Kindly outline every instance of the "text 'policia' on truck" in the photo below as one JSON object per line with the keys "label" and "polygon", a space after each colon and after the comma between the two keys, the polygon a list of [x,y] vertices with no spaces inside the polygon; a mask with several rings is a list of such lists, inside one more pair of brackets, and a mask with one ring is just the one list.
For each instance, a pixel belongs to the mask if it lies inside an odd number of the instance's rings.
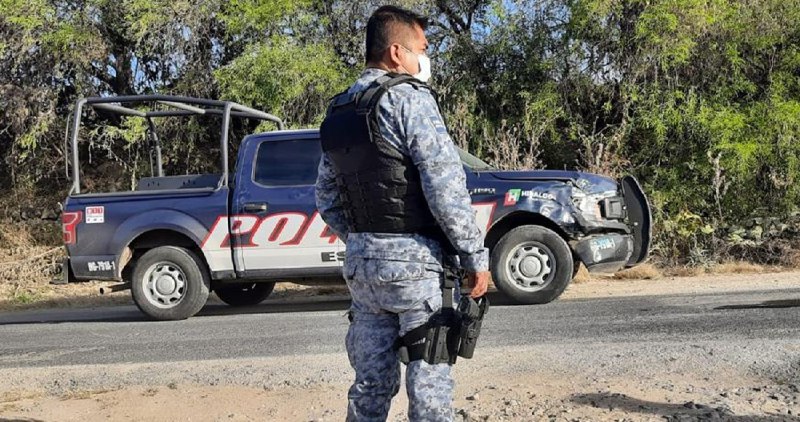
{"label": "text 'policia' on truck", "polygon": [[[111,290],[131,289],[134,302],[146,314],[157,320],[186,319],[201,310],[212,290],[227,304],[237,306],[258,304],[271,293],[276,282],[284,281],[308,284],[343,283],[341,272],[344,245],[323,222],[315,208],[314,187],[321,150],[318,130],[284,130],[280,118],[232,102],[159,95],[87,98],[77,102],[68,136],[71,141],[68,150],[72,188],[63,205],[63,234],[68,256],[64,263],[64,281],[113,280],[124,282]],[[641,263],[647,258],[651,237],[651,216],[648,202],[638,182],[630,175],[618,181],[591,173],[546,170],[500,171],[464,151],[460,151],[478,221],[485,232],[485,243],[491,252],[491,271],[497,288],[516,303],[541,304],[554,300],[564,291],[582,262],[590,271],[612,272]],[[151,177],[140,178],[134,190],[123,192],[83,192],[80,168],[81,143],[79,136],[82,117],[89,107],[97,113],[111,113],[146,120],[153,161]],[[169,176],[163,174],[161,143],[153,120],[160,117],[221,117],[219,173]],[[229,129],[232,117],[274,122],[279,130],[245,136],[239,146],[234,168],[230,168]]]}

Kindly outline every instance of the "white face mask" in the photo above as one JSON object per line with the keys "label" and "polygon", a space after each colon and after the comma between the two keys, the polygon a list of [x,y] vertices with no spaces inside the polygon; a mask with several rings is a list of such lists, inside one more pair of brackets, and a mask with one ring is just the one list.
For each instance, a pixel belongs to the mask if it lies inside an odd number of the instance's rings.
{"label": "white face mask", "polygon": [[431,68],[431,62],[428,56],[422,55],[418,55],[418,60],[419,64],[420,72],[412,76],[427,84],[432,75]]}
{"label": "white face mask", "polygon": [[403,46],[403,47],[408,53],[413,54],[417,57],[419,65],[419,73],[412,75],[412,76],[425,83],[427,83],[432,76],[431,67],[431,63],[430,58],[425,55],[421,54],[417,54],[413,52],[409,49]]}

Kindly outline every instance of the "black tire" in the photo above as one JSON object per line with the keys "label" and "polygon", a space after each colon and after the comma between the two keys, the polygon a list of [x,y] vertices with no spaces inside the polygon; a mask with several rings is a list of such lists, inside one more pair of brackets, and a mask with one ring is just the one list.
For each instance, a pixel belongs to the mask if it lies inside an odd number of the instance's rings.
{"label": "black tire", "polygon": [[191,250],[174,246],[161,246],[150,250],[143,254],[136,264],[132,279],[132,294],[134,302],[141,311],[156,320],[179,320],[186,319],[196,314],[206,304],[210,290],[210,276],[203,261]]}
{"label": "black tire", "polygon": [[532,225],[526,225],[512,229],[502,237],[494,247],[491,254],[493,280],[497,288],[514,302],[521,304],[542,304],[551,302],[560,296],[573,278],[574,261],[572,252],[563,238],[548,228]]}
{"label": "black tire", "polygon": [[214,291],[220,299],[228,305],[236,307],[257,305],[267,298],[272,292],[276,282],[248,282],[246,283],[225,284],[215,288]]}

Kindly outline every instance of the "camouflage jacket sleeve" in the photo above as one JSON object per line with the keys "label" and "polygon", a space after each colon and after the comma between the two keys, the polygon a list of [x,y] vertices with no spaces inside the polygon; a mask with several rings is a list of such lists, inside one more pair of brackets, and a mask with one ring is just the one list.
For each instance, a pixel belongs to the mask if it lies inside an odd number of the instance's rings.
{"label": "camouflage jacket sleeve", "polygon": [[346,241],[348,233],[348,227],[342,206],[340,200],[335,174],[328,156],[323,151],[318,170],[318,177],[316,183],[315,195],[316,205],[324,221],[342,241]]}
{"label": "camouflage jacket sleeve", "polygon": [[419,170],[421,178],[423,190],[431,211],[458,254],[461,267],[468,271],[488,271],[488,251],[483,245],[483,236],[477,225],[475,213],[471,205],[471,199],[466,187],[466,176],[457,150],[447,131],[433,95],[422,87],[406,96],[401,104],[401,130],[407,143],[409,155]]}

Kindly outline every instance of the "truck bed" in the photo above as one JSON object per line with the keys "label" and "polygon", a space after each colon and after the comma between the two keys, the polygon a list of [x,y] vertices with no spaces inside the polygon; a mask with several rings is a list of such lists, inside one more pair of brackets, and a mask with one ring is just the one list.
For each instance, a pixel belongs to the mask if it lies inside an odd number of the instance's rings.
{"label": "truck bed", "polygon": [[135,191],[181,190],[182,189],[215,188],[219,185],[220,174],[198,174],[196,175],[164,176],[162,177],[146,177],[139,180],[136,187]]}

